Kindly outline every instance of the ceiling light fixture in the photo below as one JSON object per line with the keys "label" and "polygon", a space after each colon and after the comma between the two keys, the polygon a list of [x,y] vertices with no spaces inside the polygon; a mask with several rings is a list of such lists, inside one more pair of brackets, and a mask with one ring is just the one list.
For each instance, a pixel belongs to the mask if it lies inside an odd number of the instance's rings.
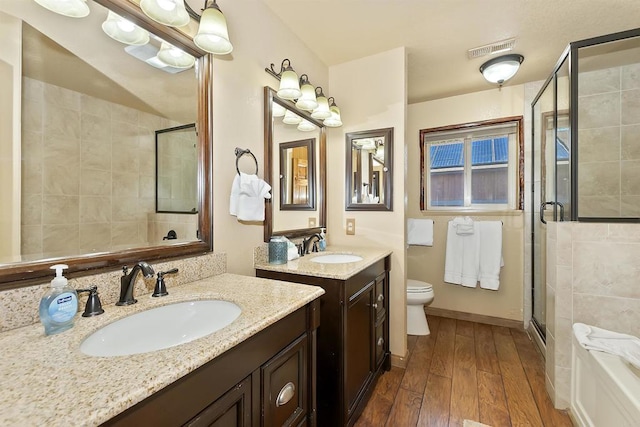
{"label": "ceiling light fixture", "polygon": [[111,11],[109,11],[107,18],[103,23],[102,26],[103,31],[111,38],[119,42],[130,45],[143,45],[149,42],[149,33],[135,24]]}
{"label": "ceiling light fixture", "polygon": [[189,21],[189,15],[185,7],[184,0],[140,0],[140,7],[142,10],[148,17],[157,22],[168,26],[179,27],[186,25]]}
{"label": "ceiling light fixture", "polygon": [[200,23],[197,34],[194,38],[194,42],[197,46],[206,51],[213,54],[223,55],[232,52],[233,48],[229,38],[226,19],[215,0],[205,0],[205,8],[200,18]]}
{"label": "ceiling light fixture", "polygon": [[491,83],[496,83],[500,86],[515,75],[524,59],[523,55],[515,54],[509,54],[494,58],[482,64],[479,70],[487,81]]}
{"label": "ceiling light fixture", "polygon": [[163,41],[157,56],[160,61],[169,66],[177,68],[185,69],[193,67],[195,63],[195,58],[191,55],[168,43]]}
{"label": "ceiling light fixture", "polygon": [[35,0],[36,3],[45,8],[51,11],[64,16],[75,18],[79,18],[86,17],[91,12],[85,0]]}

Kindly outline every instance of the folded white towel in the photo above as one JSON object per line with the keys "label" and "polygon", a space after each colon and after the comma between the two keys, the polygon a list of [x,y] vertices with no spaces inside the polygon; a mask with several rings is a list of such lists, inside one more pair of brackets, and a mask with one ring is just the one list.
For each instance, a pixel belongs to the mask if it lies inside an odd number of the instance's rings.
{"label": "folded white towel", "polygon": [[419,219],[409,218],[407,221],[407,244],[412,245],[433,246],[433,220],[429,219]]}
{"label": "folded white towel", "polygon": [[461,235],[468,235],[473,234],[475,229],[474,222],[470,217],[466,217],[462,218],[458,217],[454,218],[453,222],[456,228],[456,234]]}
{"label": "folded white towel", "polygon": [[581,323],[575,323],[573,326],[574,335],[582,347],[588,350],[593,350],[600,351],[619,356],[640,370],[640,339],[634,336],[615,332],[592,326]]}
{"label": "folded white towel", "polygon": [[479,226],[479,263],[478,278],[480,283],[480,287],[484,289],[498,290],[500,283],[499,279],[500,269],[503,264],[502,259],[502,225],[501,221],[481,221],[477,223]]}
{"label": "folded white towel", "polygon": [[238,202],[240,191],[240,186],[241,176],[240,174],[236,174],[233,181],[231,190],[230,199],[230,205],[229,210],[231,215],[237,216]]}
{"label": "folded white towel", "polygon": [[288,261],[290,261],[299,258],[299,255],[297,247],[293,246],[295,247],[289,247],[288,250]]}
{"label": "folded white towel", "polygon": [[467,287],[476,287],[478,278],[478,264],[479,240],[474,227],[474,233],[470,234],[462,235],[457,234],[457,224],[453,221],[449,221],[448,225],[446,249],[445,254],[445,268],[444,281],[453,284],[460,284]]}
{"label": "folded white towel", "polygon": [[[264,200],[272,198],[270,192],[271,186],[255,175],[251,175],[239,173],[239,192],[237,196],[236,211],[237,219],[241,221],[264,221]],[[233,206],[230,202],[230,211]],[[236,179],[238,178],[234,178],[234,186]],[[232,186],[232,196],[234,187]]]}

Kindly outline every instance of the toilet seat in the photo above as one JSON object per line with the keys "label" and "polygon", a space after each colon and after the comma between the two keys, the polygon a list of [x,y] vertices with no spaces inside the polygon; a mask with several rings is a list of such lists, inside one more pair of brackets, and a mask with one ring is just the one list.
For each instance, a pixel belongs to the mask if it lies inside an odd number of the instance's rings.
{"label": "toilet seat", "polygon": [[432,285],[426,282],[416,280],[412,279],[407,279],[407,293],[421,293],[428,292],[432,291]]}

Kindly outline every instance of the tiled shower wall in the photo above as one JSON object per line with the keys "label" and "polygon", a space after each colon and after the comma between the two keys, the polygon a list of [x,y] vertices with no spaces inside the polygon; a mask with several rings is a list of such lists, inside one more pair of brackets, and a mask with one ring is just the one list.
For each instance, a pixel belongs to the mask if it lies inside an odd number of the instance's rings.
{"label": "tiled shower wall", "polygon": [[640,85],[640,63],[588,72],[580,72],[579,77],[579,97],[578,101],[579,121],[578,137],[579,141],[578,161],[579,203],[579,217],[640,217],[640,166]]}
{"label": "tiled shower wall", "polygon": [[23,81],[22,212],[22,253],[26,259],[102,251],[146,244],[148,240],[147,214],[155,212],[155,130],[178,124],[167,119],[25,77]]}
{"label": "tiled shower wall", "polygon": [[570,399],[571,353],[572,324],[578,322],[640,337],[640,287],[637,282],[640,274],[640,224],[611,224],[567,222],[549,222],[547,229],[547,302],[546,377],[547,389],[557,408],[568,408]]}

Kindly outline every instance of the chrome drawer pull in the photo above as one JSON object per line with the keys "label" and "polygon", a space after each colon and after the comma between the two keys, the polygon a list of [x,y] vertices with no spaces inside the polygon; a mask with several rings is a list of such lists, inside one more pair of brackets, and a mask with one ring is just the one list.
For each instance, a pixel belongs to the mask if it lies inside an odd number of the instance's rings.
{"label": "chrome drawer pull", "polygon": [[375,309],[379,308],[378,307],[378,305],[379,304],[376,303],[372,304],[372,307]]}
{"label": "chrome drawer pull", "polygon": [[384,342],[384,340],[381,336],[378,340],[377,345],[379,346],[383,346]]}
{"label": "chrome drawer pull", "polygon": [[295,393],[295,386],[292,382],[288,382],[288,383],[284,385],[278,394],[276,401],[276,406],[279,407],[284,405],[288,403],[293,397]]}

